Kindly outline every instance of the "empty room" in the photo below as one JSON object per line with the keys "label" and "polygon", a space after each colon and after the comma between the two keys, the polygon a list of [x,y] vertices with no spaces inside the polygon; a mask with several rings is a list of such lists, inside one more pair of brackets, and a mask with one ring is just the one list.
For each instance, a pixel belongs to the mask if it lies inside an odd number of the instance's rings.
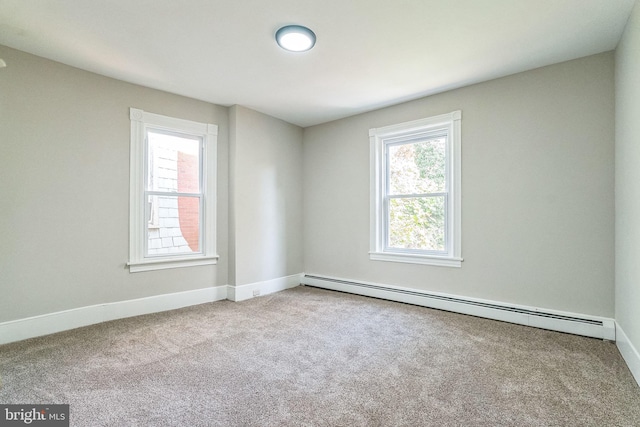
{"label": "empty room", "polygon": [[640,426],[640,1],[634,0],[328,0],[44,1],[0,0],[0,426]]}

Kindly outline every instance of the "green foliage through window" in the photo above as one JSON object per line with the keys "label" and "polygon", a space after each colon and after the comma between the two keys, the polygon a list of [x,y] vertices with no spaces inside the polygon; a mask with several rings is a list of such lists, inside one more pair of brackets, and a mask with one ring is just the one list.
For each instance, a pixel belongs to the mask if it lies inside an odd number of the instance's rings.
{"label": "green foliage through window", "polygon": [[446,223],[446,138],[441,137],[387,146],[389,180],[388,219],[388,247],[412,250],[423,250],[441,252],[446,251],[445,235]]}

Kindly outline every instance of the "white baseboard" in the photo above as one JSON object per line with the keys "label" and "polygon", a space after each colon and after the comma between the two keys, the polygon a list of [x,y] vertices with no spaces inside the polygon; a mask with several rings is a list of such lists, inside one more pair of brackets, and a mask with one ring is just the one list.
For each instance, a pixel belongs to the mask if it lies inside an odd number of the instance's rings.
{"label": "white baseboard", "polygon": [[7,343],[50,334],[112,320],[175,309],[193,305],[227,299],[227,286],[220,286],[188,291],[154,296],[131,300],[89,306],[0,323],[0,344]]}
{"label": "white baseboard", "polygon": [[615,341],[616,337],[615,321],[613,319],[532,307],[509,304],[497,301],[485,300],[435,292],[427,292],[419,290],[391,285],[306,274],[301,283],[307,285],[395,301],[481,317],[529,326],[591,337]]}
{"label": "white baseboard", "polygon": [[631,342],[619,324],[616,321],[616,344],[621,354],[637,383],[640,385],[640,354]]}
{"label": "white baseboard", "polygon": [[228,286],[228,290],[227,299],[237,302],[249,299],[258,296],[269,294],[287,289],[300,285],[304,276],[304,273],[301,273],[265,281],[236,286]]}
{"label": "white baseboard", "polygon": [[129,300],[83,307],[0,323],[0,344],[4,344],[90,325],[112,320],[164,311],[210,302],[228,299],[234,301],[242,301],[256,296],[269,294],[297,286],[301,283],[303,273],[240,286],[221,286]]}

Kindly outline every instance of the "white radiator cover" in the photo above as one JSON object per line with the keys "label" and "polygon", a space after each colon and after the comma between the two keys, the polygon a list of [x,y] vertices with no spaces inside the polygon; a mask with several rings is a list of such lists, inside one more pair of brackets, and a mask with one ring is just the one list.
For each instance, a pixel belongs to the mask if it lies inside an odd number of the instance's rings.
{"label": "white radiator cover", "polygon": [[614,319],[550,310],[486,300],[464,297],[442,293],[429,292],[390,285],[344,279],[313,274],[305,274],[302,280],[302,284],[309,286],[339,291],[400,302],[459,313],[561,332],[614,341],[616,337]]}

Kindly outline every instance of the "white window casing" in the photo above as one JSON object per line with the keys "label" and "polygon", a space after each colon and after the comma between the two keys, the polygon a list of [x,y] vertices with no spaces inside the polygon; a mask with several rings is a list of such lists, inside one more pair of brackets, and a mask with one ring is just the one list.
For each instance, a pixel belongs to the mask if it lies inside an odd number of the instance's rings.
{"label": "white window casing", "polygon": [[[218,257],[216,249],[216,235],[217,139],[218,127],[215,125],[174,118],[130,108],[131,134],[130,157],[130,242],[128,265],[131,273],[136,272],[172,268],[216,264]],[[148,135],[149,131],[171,134],[200,141],[199,151],[199,192],[186,194],[175,192],[166,194],[176,197],[189,197],[199,200],[199,227],[198,250],[191,253],[178,253],[152,254],[148,247],[149,229],[157,226],[148,222],[150,217],[154,223],[154,215],[150,215],[150,208],[157,212],[158,206],[149,206],[148,196],[160,193],[148,190],[146,180],[147,168],[149,164],[148,151]]]}
{"label": "white window casing", "polygon": [[[370,149],[370,259],[377,261],[388,261],[454,267],[462,267],[461,244],[461,111],[457,110],[450,113],[369,130]],[[414,196],[419,198],[438,197],[444,200],[444,245],[442,249],[436,250],[413,249],[393,247],[389,244],[389,201],[394,198],[415,197],[411,194],[398,196],[390,194],[389,185],[389,162],[388,157],[389,147],[433,139],[435,134],[445,140],[445,188],[436,194],[422,194]]]}

